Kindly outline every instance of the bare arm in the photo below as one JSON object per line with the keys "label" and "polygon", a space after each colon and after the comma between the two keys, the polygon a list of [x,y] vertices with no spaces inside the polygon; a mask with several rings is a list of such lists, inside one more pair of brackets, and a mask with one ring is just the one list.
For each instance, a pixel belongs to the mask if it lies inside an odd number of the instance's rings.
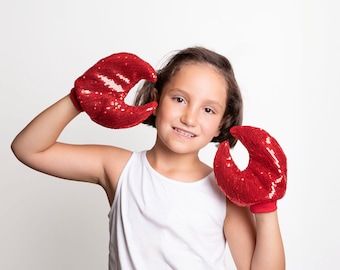
{"label": "bare arm", "polygon": [[39,169],[39,164],[36,159],[40,158],[39,156],[44,154],[50,148],[55,145],[57,139],[67,124],[79,113],[72,104],[71,100],[66,96],[45,110],[33,119],[14,139],[11,146],[13,151],[17,158],[25,164],[34,168]]}
{"label": "bare arm", "polygon": [[285,269],[285,255],[276,211],[268,213],[260,214],[253,215],[247,207],[239,207],[232,203],[228,203],[227,217],[225,223],[225,233],[233,259],[238,270],[253,270],[262,269],[260,270],[273,269],[278,270]]}
{"label": "bare arm", "polygon": [[[68,123],[77,116],[79,112],[75,108],[68,95],[42,112],[27,125],[15,138],[11,146],[14,153],[19,160],[28,166],[36,170],[55,176],[62,178],[90,182],[102,185],[108,194],[110,200],[112,199],[113,193],[111,183],[117,181],[120,171],[124,165],[130,154],[128,151],[110,146],[86,145],[74,145],[57,142],[59,136]],[[115,164],[115,170],[111,169],[106,169],[108,163]]]}
{"label": "bare arm", "polygon": [[252,257],[254,252],[256,240],[256,231],[254,218],[247,207],[240,207],[236,205],[229,201],[227,201],[227,213],[224,226],[224,231],[227,242],[232,256],[235,264],[238,270],[249,270],[252,261]]}
{"label": "bare arm", "polygon": [[285,256],[283,244],[278,220],[277,211],[267,213],[255,214],[256,226],[256,245],[252,261],[252,265],[251,269],[257,270],[258,269],[264,270],[269,269],[281,270],[285,269]]}

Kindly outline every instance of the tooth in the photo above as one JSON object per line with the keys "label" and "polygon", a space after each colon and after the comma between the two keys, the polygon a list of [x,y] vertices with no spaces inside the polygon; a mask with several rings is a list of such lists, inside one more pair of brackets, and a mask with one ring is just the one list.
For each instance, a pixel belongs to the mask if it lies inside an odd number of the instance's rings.
{"label": "tooth", "polygon": [[178,129],[177,128],[177,132],[181,133],[181,134],[186,136],[189,137],[193,137],[193,135],[191,134]]}

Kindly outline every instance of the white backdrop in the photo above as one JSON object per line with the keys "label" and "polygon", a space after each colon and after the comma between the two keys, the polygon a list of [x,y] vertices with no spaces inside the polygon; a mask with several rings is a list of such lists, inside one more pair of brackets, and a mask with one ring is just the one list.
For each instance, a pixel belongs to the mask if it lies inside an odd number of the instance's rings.
{"label": "white backdrop", "polygon": [[[238,81],[242,89],[245,103],[245,124],[262,127],[276,137],[286,152],[288,159],[289,180],[287,194],[279,203],[279,214],[287,261],[287,269],[339,269],[340,239],[338,209],[340,203],[339,172],[339,98],[340,78],[339,74],[340,52],[340,3],[335,0],[294,0],[278,1],[266,0],[220,1],[184,0],[162,1],[64,0],[54,1],[32,0],[2,1],[0,12],[1,51],[0,78],[1,95],[0,172],[0,270],[34,269],[106,269],[108,249],[108,205],[104,192],[95,185],[60,180],[29,169],[16,160],[10,150],[10,144],[15,135],[39,112],[69,92],[75,79],[99,59],[112,53],[124,51],[134,52],[157,68],[169,52],[195,45],[203,45],[227,56],[233,64]],[[120,131],[106,129],[92,123],[84,113],[71,123],[60,139],[68,142],[113,144],[136,150],[149,148],[154,142],[154,129],[142,126]],[[202,151],[202,158],[211,164],[216,147],[210,146]],[[247,156],[239,145],[235,151],[235,158],[246,165]]]}

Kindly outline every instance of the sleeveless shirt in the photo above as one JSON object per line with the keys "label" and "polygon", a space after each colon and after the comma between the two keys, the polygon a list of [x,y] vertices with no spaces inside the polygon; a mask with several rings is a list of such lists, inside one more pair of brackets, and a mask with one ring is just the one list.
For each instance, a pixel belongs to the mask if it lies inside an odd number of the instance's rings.
{"label": "sleeveless shirt", "polygon": [[110,234],[109,253],[109,270],[128,270],[132,269],[143,270],[189,269],[202,270],[225,270],[225,263],[224,254],[226,244],[223,232],[223,226],[226,213],[226,201],[225,197],[216,184],[213,171],[206,177],[196,182],[186,183],[170,179],[162,175],[152,168],[146,157],[146,151],[133,153],[124,168],[118,182],[114,200],[109,215]]}

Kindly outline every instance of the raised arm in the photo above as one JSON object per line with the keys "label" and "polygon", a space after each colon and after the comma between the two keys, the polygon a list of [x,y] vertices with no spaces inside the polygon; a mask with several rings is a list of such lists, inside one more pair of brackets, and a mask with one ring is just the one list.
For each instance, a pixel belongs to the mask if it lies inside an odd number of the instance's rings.
{"label": "raised arm", "polygon": [[93,121],[103,126],[111,128],[125,128],[139,124],[152,113],[153,109],[157,106],[156,102],[136,107],[125,104],[124,99],[132,87],[141,79],[156,80],[156,73],[149,64],[132,54],[120,53],[102,59],[75,81],[75,85],[69,94],[42,112],[27,125],[16,137],[12,143],[12,149],[17,158],[29,167],[48,174],[67,179],[85,181],[99,184],[103,186],[108,194],[109,200],[112,201],[114,186],[122,169],[131,153],[125,150],[116,147],[95,145],[75,145],[58,142],[58,138],[68,123],[81,111],[85,111]]}
{"label": "raised arm", "polygon": [[232,254],[238,269],[259,269],[263,270],[270,269],[285,269],[285,258],[283,244],[281,236],[277,214],[277,208],[276,201],[284,196],[286,189],[287,174],[286,157],[278,142],[264,130],[258,128],[242,126],[244,127],[233,127],[231,130],[232,135],[240,140],[247,149],[249,153],[249,162],[248,167],[241,172],[234,162],[230,154],[230,149],[227,142],[221,144],[216,154],[214,162],[214,169],[218,185],[230,201],[227,208],[227,215],[225,225],[225,233]]}
{"label": "raised arm", "polygon": [[285,256],[282,238],[279,226],[277,211],[272,212],[255,214],[256,226],[256,244],[254,252],[252,259],[251,270],[263,270],[267,269],[284,270],[285,268]]}
{"label": "raised arm", "polygon": [[263,270],[270,269],[281,270],[285,269],[285,257],[283,244],[281,236],[277,214],[277,211],[253,215],[250,211],[248,207],[240,207],[230,202],[229,202],[227,207],[228,211],[224,229],[225,234],[230,251],[238,270],[257,270],[255,269]]}
{"label": "raised arm", "polygon": [[64,153],[62,152],[58,154],[60,148],[66,148],[61,144],[57,143],[57,139],[63,130],[70,121],[79,114],[79,111],[76,109],[68,96],[66,96],[42,112],[31,121],[14,139],[11,146],[12,150],[17,158],[26,165],[34,169],[50,174],[67,178],[72,178],[72,176],[67,174],[68,169],[63,176],[63,170],[54,170],[53,168],[60,165],[63,169],[64,158]]}
{"label": "raised arm", "polygon": [[62,178],[75,180],[79,180],[101,184],[100,180],[103,179],[103,162],[100,158],[105,152],[106,147],[92,146],[81,146],[62,143],[58,142],[57,140],[61,133],[69,122],[80,112],[75,109],[69,97],[70,96],[66,96],[45,110],[32,120],[16,137],[12,143],[12,149],[17,158],[26,165],[41,172]]}

